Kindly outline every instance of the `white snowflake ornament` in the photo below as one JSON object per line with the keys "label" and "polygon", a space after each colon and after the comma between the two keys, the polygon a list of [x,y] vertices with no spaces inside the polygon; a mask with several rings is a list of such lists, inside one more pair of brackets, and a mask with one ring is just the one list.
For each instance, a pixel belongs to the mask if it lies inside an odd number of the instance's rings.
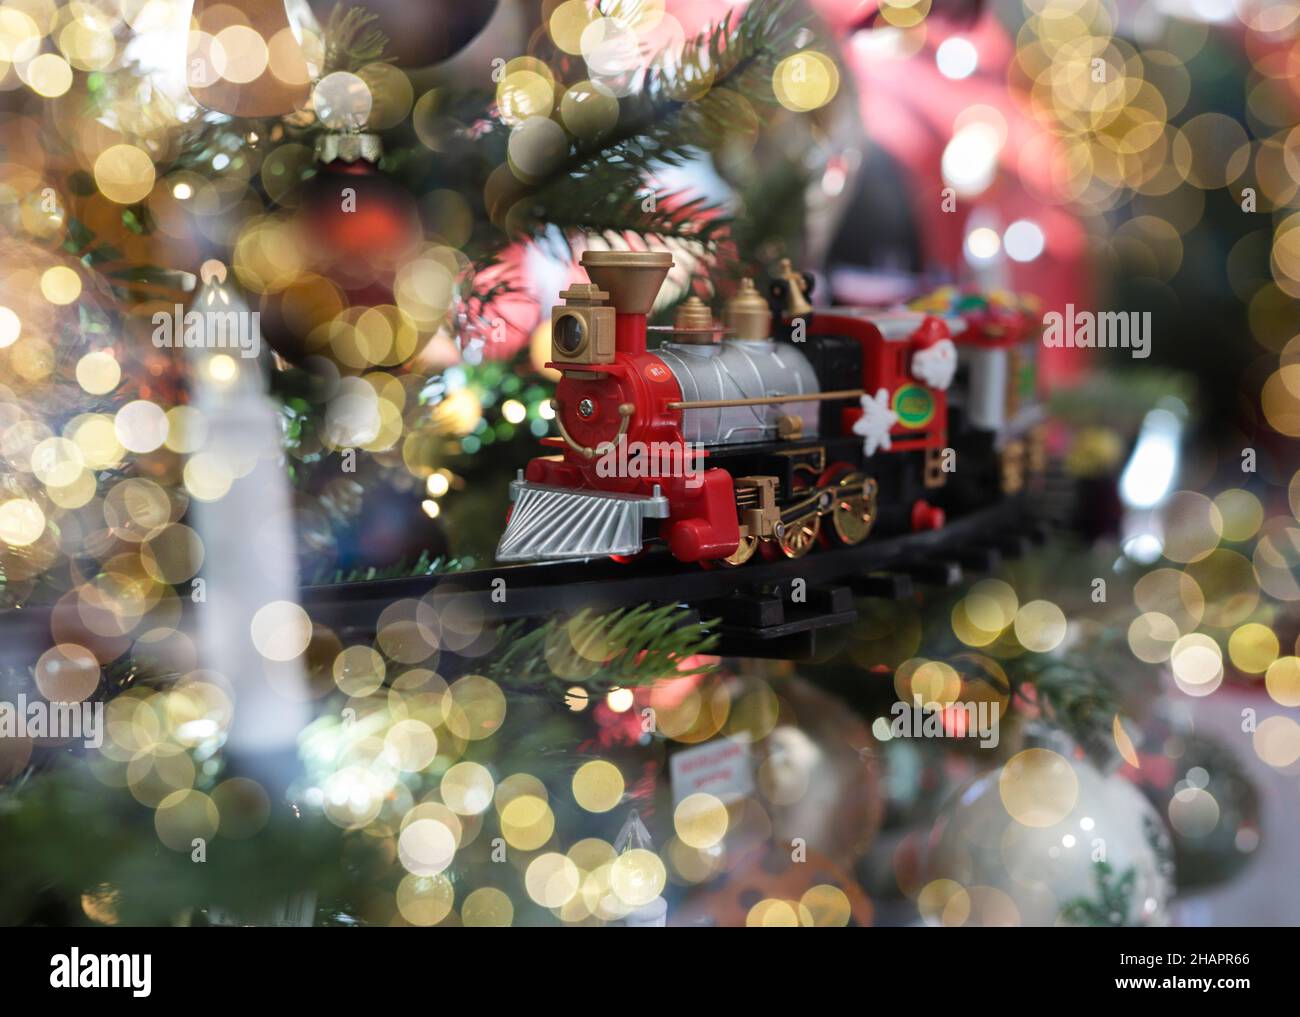
{"label": "white snowflake ornament", "polygon": [[863,414],[853,425],[853,432],[863,438],[864,455],[870,457],[879,449],[889,450],[891,446],[890,430],[898,422],[897,414],[890,408],[888,389],[880,388],[874,396],[865,394],[859,399]]}

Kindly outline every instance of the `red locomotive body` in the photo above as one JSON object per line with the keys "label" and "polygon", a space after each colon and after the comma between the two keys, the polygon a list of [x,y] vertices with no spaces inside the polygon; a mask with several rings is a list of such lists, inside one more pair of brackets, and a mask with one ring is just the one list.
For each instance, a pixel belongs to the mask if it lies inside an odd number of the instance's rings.
{"label": "red locomotive body", "polygon": [[[725,470],[707,468],[707,449],[688,443],[681,432],[681,411],[668,408],[683,397],[674,375],[652,353],[626,351],[619,346],[615,363],[577,371],[552,362],[546,366],[564,370],[553,401],[557,423],[568,437],[543,438],[543,444],[563,451],[559,457],[532,459],[524,475],[529,482],[561,488],[612,492],[645,498],[666,497],[669,512],[659,526],[673,554],[684,562],[724,558],[735,551],[740,539],[732,479]],[[617,448],[621,438],[622,446],[668,449],[670,454],[644,457],[645,466],[634,475],[601,469],[600,449]],[[632,315],[619,315],[619,326]],[[579,408],[592,408],[585,418]],[[644,344],[644,316],[640,342]]]}
{"label": "red locomotive body", "polygon": [[[543,444],[563,450],[560,456],[532,460],[525,473],[526,482],[571,492],[607,492],[625,496],[602,505],[573,501],[572,508],[596,509],[584,523],[594,527],[656,518],[673,554],[683,561],[721,559],[736,551],[740,536],[731,476],[726,471],[706,468],[707,450],[689,444],[681,431],[682,412],[669,407],[683,398],[679,383],[660,358],[647,351],[647,313],[672,261],[670,254],[649,252],[589,252],[582,262],[596,285],[565,291],[570,303],[554,311],[554,359],[546,365],[562,373],[553,402],[560,437],[543,439]],[[668,449],[668,455],[643,455],[640,470],[608,470],[606,454],[617,454],[620,448]],[[597,348],[603,339],[598,315],[613,292],[613,350]],[[640,550],[640,534],[635,547],[628,547],[627,534],[618,534],[619,543],[604,553],[629,554]],[[566,346],[565,333],[580,328],[592,333]]]}

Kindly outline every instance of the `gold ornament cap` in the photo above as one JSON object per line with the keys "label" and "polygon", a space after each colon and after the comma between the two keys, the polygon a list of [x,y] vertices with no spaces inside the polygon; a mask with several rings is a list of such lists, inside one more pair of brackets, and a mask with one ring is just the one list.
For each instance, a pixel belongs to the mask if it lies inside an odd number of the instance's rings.
{"label": "gold ornament cap", "polygon": [[753,279],[748,277],[741,280],[738,290],[726,303],[723,314],[724,325],[731,330],[735,339],[744,340],[759,340],[772,338],[772,315],[768,304],[756,290]]}
{"label": "gold ornament cap", "polygon": [[382,140],[378,135],[369,133],[346,133],[328,132],[321,135],[316,139],[314,153],[317,163],[326,164],[340,160],[351,163],[361,160],[377,164],[383,154]]}

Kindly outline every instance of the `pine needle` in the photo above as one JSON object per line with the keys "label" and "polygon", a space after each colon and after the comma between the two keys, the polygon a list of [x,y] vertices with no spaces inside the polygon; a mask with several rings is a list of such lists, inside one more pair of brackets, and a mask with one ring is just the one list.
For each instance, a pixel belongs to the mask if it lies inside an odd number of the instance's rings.
{"label": "pine needle", "polygon": [[344,7],[341,2],[333,8],[323,32],[324,51],[324,73],[343,71],[353,72],[369,64],[387,60],[384,55],[390,39],[373,24],[378,17],[363,7]]}

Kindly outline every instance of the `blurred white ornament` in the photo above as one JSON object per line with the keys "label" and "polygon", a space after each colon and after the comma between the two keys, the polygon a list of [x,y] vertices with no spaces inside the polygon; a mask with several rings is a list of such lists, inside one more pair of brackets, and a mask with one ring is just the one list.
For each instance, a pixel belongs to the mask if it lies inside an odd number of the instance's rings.
{"label": "blurred white ornament", "polygon": [[[1075,782],[1072,802],[1062,799],[1049,773],[1029,774],[1019,787],[1007,788],[1002,780],[1006,767],[979,776],[958,792],[937,825],[926,870],[931,887],[947,879],[946,902],[938,912],[924,914],[934,924],[1101,925],[1156,926],[1167,924],[1167,906],[1174,886],[1170,838],[1161,818],[1139,790],[1121,777],[1106,775],[1087,760],[1057,757],[1072,770]],[[1018,820],[1007,809],[1020,813]]]}
{"label": "blurred white ornament", "polygon": [[257,318],[222,262],[208,261],[201,268],[202,283],[190,310],[202,316],[202,344],[184,348],[191,381],[191,402],[212,429],[204,453],[225,462],[241,461],[247,465],[220,497],[192,503],[192,523],[206,550],[203,572],[205,600],[193,617],[202,666],[229,679],[235,708],[226,748],[240,759],[244,774],[279,789],[292,779],[297,736],[310,720],[306,675],[300,658],[281,659],[263,654],[251,634],[258,611],[269,605],[284,605],[284,616],[307,618],[297,605],[299,577],[291,520],[292,494],[283,461],[282,422],[279,407],[267,393],[269,353],[256,344],[254,357],[233,356],[225,338],[236,322],[246,321],[255,330]]}

